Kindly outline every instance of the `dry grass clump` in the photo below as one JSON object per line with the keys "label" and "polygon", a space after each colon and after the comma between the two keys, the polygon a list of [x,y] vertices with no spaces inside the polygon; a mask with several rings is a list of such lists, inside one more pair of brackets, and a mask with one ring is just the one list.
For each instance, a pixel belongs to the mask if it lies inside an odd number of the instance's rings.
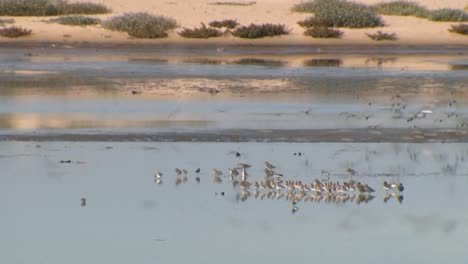
{"label": "dry grass clump", "polygon": [[268,23],[264,24],[251,24],[248,26],[242,26],[237,28],[230,33],[234,36],[242,38],[247,38],[251,39],[276,36],[289,34],[290,30],[287,29],[285,25],[281,24],[275,24]]}
{"label": "dry grass clump", "polygon": [[180,32],[178,32],[179,35],[186,38],[205,38],[218,37],[223,35],[223,34],[220,30],[213,28],[206,27],[205,23],[201,23],[201,27],[192,29],[185,28]]}
{"label": "dry grass clump", "polygon": [[178,27],[176,20],[167,17],[154,15],[144,12],[137,13],[125,13],[125,14],[112,17],[102,23],[103,27],[110,30],[127,32],[129,36],[137,38],[163,38],[168,36],[168,32]]}
{"label": "dry grass clump", "polygon": [[465,24],[461,23],[457,25],[451,25],[451,28],[447,30],[450,32],[455,33],[456,33],[464,35],[468,35],[468,24]]}
{"label": "dry grass clump", "polygon": [[32,30],[20,27],[15,26],[11,26],[9,27],[5,27],[0,29],[0,36],[10,38],[16,38],[21,37],[28,36],[32,34]]}
{"label": "dry grass clump", "polygon": [[397,36],[396,33],[387,33],[380,31],[375,32],[377,33],[372,34],[366,33],[367,36],[371,39],[377,41],[388,40],[393,41],[397,40]]}
{"label": "dry grass clump", "polygon": [[344,33],[344,32],[338,29],[332,28],[334,27],[320,26],[313,26],[315,27],[308,28],[304,33],[304,35],[313,37],[314,38],[341,38],[341,37]]}
{"label": "dry grass clump", "polygon": [[209,22],[209,26],[216,28],[224,28],[222,27],[229,29],[233,29],[239,25],[240,24],[236,21],[238,20],[228,19],[224,19],[226,20],[216,21],[217,20]]}
{"label": "dry grass clump", "polygon": [[53,23],[57,23],[63,25],[80,26],[95,25],[100,24],[100,19],[85,16],[81,15],[71,15],[67,16],[63,16],[56,18],[47,20],[47,22]]}

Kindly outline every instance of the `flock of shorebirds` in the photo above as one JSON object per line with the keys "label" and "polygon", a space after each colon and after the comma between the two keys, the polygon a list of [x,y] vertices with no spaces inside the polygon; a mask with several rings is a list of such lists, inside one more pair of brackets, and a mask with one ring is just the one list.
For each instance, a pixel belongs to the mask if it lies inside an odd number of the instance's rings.
{"label": "flock of shorebirds", "polygon": [[[276,166],[265,160],[264,176],[264,180],[252,180],[247,170],[252,167],[250,164],[239,162],[236,167],[229,169],[229,180],[233,187],[237,192],[236,198],[241,201],[245,201],[251,196],[257,199],[286,199],[292,203],[292,214],[298,211],[297,203],[309,201],[341,204],[353,201],[358,204],[369,202],[376,197],[372,194],[376,191],[368,184],[353,180],[351,176],[349,180],[341,182],[329,180],[329,172],[323,171],[321,172],[327,176],[327,179],[315,179],[309,183],[302,182],[301,180],[286,180],[283,174],[276,171]],[[384,192],[385,190],[384,203],[393,198],[402,204],[404,187],[402,183],[397,183],[384,181],[382,185]],[[188,171],[185,169],[175,168],[175,186],[188,182]],[[223,172],[215,167],[212,171],[212,182],[219,185],[228,179],[223,177]],[[154,181],[159,185],[163,184],[163,174],[159,170],[154,176]],[[195,170],[195,182],[200,183],[201,181],[200,175],[201,169],[199,168]],[[348,175],[352,176],[358,173],[349,167],[346,171]],[[224,196],[224,192],[219,193]]]}

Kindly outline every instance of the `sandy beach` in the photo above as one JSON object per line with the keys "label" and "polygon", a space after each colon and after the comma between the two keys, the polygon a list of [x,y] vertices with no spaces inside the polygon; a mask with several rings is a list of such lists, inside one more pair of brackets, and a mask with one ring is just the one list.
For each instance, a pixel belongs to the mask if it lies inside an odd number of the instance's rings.
{"label": "sandy beach", "polygon": [[[127,33],[115,32],[104,29],[100,26],[79,27],[75,26],[66,26],[44,22],[48,17],[15,17],[16,25],[32,29],[32,36],[16,39],[0,38],[0,44],[7,45],[15,45],[29,43],[64,43],[72,46],[85,43],[107,44],[163,44],[212,45],[226,46],[231,45],[328,45],[332,46],[361,45],[397,46],[428,45],[447,45],[464,46],[468,45],[468,37],[446,31],[455,22],[434,22],[421,18],[398,16],[383,16],[386,26],[382,28],[350,29],[341,29],[345,32],[341,39],[316,39],[302,35],[304,30],[296,23],[310,16],[310,14],[290,12],[291,7],[302,1],[260,0],[251,5],[240,6],[232,5],[213,5],[214,1],[207,0],[181,1],[183,0],[162,1],[138,0],[134,1],[120,0],[91,0],[91,2],[101,3],[111,8],[113,12],[110,14],[94,16],[103,19],[127,12],[149,12],[153,14],[162,15],[176,19],[180,27],[170,33],[169,37],[162,39],[139,39],[129,38]],[[183,28],[191,28],[201,26],[199,24],[222,19],[235,19],[242,25],[247,25],[251,23],[279,23],[284,24],[292,31],[286,36],[249,40],[228,36],[206,39],[188,39],[180,36],[176,33]],[[463,9],[468,3],[463,0],[444,1],[426,0],[418,0],[417,2],[430,9],[445,8],[452,8]],[[397,34],[398,40],[393,42],[383,41],[377,42],[369,39],[364,33],[373,33],[379,30]],[[375,0],[361,0],[362,3],[373,4],[381,1]],[[234,2],[247,3],[247,1],[239,1]]]}

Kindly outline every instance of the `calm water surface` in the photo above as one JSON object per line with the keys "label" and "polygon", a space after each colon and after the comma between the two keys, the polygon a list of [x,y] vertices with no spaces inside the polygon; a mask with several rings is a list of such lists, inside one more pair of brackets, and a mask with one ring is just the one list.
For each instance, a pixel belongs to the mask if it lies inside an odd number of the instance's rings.
{"label": "calm water surface", "polygon": [[[0,209],[4,214],[1,230],[0,246],[6,249],[1,258],[6,263],[135,263],[176,262],[236,263],[240,261],[280,263],[310,259],[322,262],[378,263],[413,262],[438,263],[442,261],[461,263],[467,260],[465,244],[468,227],[468,215],[465,204],[467,198],[468,166],[465,160],[468,154],[468,144],[337,144],[327,143],[307,144],[267,143],[101,143],[1,142]],[[221,169],[225,175],[240,160],[233,155],[236,150],[241,153],[241,160],[251,163],[253,167],[249,170],[252,180],[262,180],[263,160],[273,162],[286,178],[308,182],[315,178],[323,179],[322,170],[330,171],[330,179],[341,181],[350,179],[345,170],[350,167],[359,173],[352,178],[367,183],[376,189],[375,198],[367,203],[358,204],[352,201],[341,204],[309,201],[296,204],[299,210],[293,215],[291,202],[284,199],[257,199],[252,196],[243,202],[239,200],[239,189],[233,189],[227,175],[219,185],[212,182],[211,168]],[[383,180],[401,182],[405,185],[402,204],[393,198],[384,203]],[[188,168],[189,182],[175,186],[175,167]],[[157,185],[152,179],[156,171],[164,172],[163,185]],[[201,184],[196,184],[194,169],[201,167]],[[84,208],[80,206],[80,197],[85,197],[89,200]],[[73,163],[59,163],[70,159]]]}

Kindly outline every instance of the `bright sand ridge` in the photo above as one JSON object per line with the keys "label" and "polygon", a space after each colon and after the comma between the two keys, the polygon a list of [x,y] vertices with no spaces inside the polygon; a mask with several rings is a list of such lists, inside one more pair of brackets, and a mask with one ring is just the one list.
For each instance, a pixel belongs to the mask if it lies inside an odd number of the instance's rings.
{"label": "bright sand ridge", "polygon": [[[170,34],[169,38],[161,39],[130,39],[126,33],[108,31],[99,26],[77,27],[46,23],[41,21],[49,18],[41,17],[15,17],[16,24],[33,30],[33,36],[17,39],[0,38],[0,42],[58,42],[71,43],[80,42],[103,43],[182,43],[213,44],[225,45],[232,44],[285,45],[329,44],[331,45],[378,44],[423,45],[468,45],[468,37],[446,31],[453,22],[433,22],[423,19],[413,17],[393,16],[382,16],[387,26],[383,28],[365,29],[343,29],[345,33],[342,39],[314,39],[310,37],[303,36],[303,29],[297,25],[298,21],[310,16],[310,14],[292,13],[290,8],[301,0],[290,1],[284,0],[257,0],[255,5],[247,6],[209,5],[217,1],[203,0],[165,0],[161,1],[147,0],[86,0],[93,2],[102,3],[113,9],[113,14],[96,16],[103,19],[118,14],[126,12],[139,12],[143,11],[175,18],[181,27],[193,28],[202,22],[207,23],[213,20],[228,19],[235,19],[244,26],[250,23],[282,23],[292,30],[288,36],[249,40],[240,39],[230,36],[199,40],[183,38],[176,33],[180,28]],[[455,8],[462,9],[468,4],[467,0],[447,0],[443,1],[431,0],[417,0],[421,4],[431,9],[444,8]],[[398,41],[392,42],[385,41],[377,42],[370,40],[364,33],[375,33],[378,29],[387,32],[395,32],[398,36]],[[382,1],[376,0],[361,0],[362,3],[371,4]],[[228,0],[232,2],[241,2],[245,3],[250,1]]]}

